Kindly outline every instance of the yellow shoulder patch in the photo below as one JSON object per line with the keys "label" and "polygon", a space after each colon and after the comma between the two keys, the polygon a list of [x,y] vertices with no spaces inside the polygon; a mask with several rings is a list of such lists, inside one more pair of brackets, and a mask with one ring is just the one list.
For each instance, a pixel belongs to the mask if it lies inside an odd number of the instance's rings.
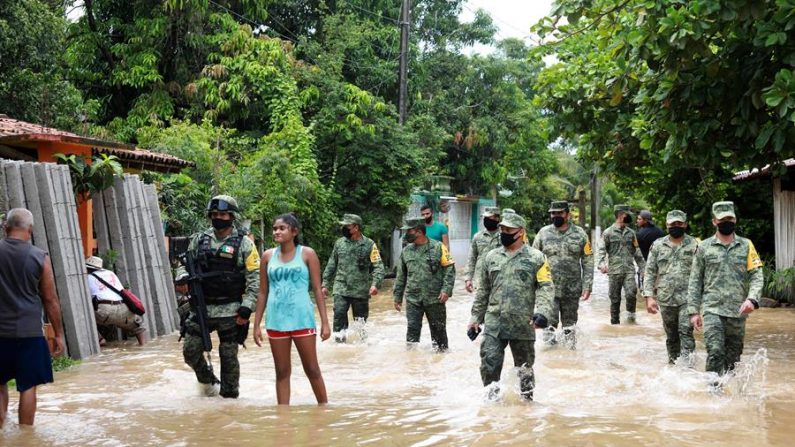
{"label": "yellow shoulder patch", "polygon": [[543,264],[537,272],[537,282],[539,283],[548,282],[552,282],[551,271],[548,262],[545,260]]}
{"label": "yellow shoulder patch", "polygon": [[256,249],[252,249],[249,255],[245,261],[246,266],[246,270],[250,272],[251,271],[258,270],[260,266],[260,259]]}
{"label": "yellow shoulder patch", "polygon": [[749,241],[748,253],[747,258],[747,271],[751,271],[755,269],[763,266],[763,263],[760,258],[752,242]]}
{"label": "yellow shoulder patch", "polygon": [[583,254],[587,256],[593,255],[592,254],[592,248],[589,240],[586,239],[586,242],[583,248]]}
{"label": "yellow shoulder patch", "polygon": [[376,263],[382,260],[378,249],[375,243],[373,243],[372,248],[370,254],[370,259],[371,263]]}
{"label": "yellow shoulder patch", "polygon": [[633,238],[633,246],[636,248],[640,247],[639,246],[637,238]]}
{"label": "yellow shoulder patch", "polygon": [[441,258],[440,263],[442,267],[446,267],[454,264],[454,261],[447,248],[445,244],[441,244]]}

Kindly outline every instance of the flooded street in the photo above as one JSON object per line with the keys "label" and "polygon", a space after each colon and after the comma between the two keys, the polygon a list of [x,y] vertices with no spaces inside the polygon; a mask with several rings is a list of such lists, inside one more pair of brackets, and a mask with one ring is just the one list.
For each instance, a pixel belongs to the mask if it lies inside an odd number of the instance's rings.
{"label": "flooded street", "polygon": [[[41,388],[35,428],[21,430],[16,423],[16,391],[12,389],[10,414],[0,444],[17,446],[66,445],[136,446],[253,445],[308,446],[393,445],[404,446],[459,445],[520,445],[542,441],[550,445],[790,445],[795,429],[795,312],[790,309],[761,309],[749,319],[743,362],[721,396],[708,393],[709,376],[703,373],[705,356],[702,335],[698,333],[696,370],[668,366],[660,317],[647,315],[639,302],[638,325],[610,326],[605,276],[597,273],[593,299],[581,306],[578,348],[575,352],[560,346],[546,350],[536,341],[536,402],[524,403],[518,397],[509,353],[503,373],[503,396],[496,402],[488,402],[479,377],[479,339],[472,343],[465,335],[472,297],[463,291],[463,281],[457,281],[456,293],[447,306],[450,353],[433,354],[426,322],[418,350],[405,349],[405,315],[394,311],[388,291],[373,300],[365,342],[354,333],[347,344],[319,343],[318,352],[330,400],[328,407],[318,408],[297,355],[293,350],[292,407],[276,407],[273,364],[268,346],[259,349],[249,340],[247,350],[241,350],[241,397],[237,400],[203,397],[192,372],[183,362],[177,336],[160,338],[139,349],[132,340],[104,349],[103,354],[56,375],[56,383]],[[215,341],[214,367],[220,369]]]}

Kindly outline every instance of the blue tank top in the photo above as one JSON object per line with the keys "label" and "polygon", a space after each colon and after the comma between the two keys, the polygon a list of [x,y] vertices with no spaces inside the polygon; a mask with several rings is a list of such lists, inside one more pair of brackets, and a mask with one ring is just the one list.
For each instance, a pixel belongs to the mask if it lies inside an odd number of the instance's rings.
{"label": "blue tank top", "polygon": [[309,295],[309,272],[308,267],[302,258],[302,245],[297,245],[293,259],[285,263],[280,260],[280,248],[277,247],[268,264],[268,295],[266,311],[266,329],[281,331],[291,331],[312,328],[316,328],[313,303]]}

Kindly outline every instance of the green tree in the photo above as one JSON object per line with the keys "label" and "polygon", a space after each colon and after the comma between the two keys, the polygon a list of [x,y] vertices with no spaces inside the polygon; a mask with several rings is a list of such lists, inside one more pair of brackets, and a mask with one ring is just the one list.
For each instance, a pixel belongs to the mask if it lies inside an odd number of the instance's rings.
{"label": "green tree", "polygon": [[538,51],[556,56],[559,62],[544,70],[539,79],[540,103],[552,113],[555,132],[575,143],[584,157],[598,162],[620,188],[635,190],[660,211],[676,207],[689,211],[699,225],[709,219],[709,206],[714,200],[735,199],[749,216],[769,216],[768,200],[743,200],[741,188],[729,183],[733,171],[778,162],[795,154],[795,137],[791,77],[795,44],[787,33],[795,23],[795,4],[787,0],[763,3],[708,0],[680,1],[616,0],[576,1],[559,0],[551,16],[537,25],[536,31],[549,42]]}
{"label": "green tree", "polygon": [[61,56],[63,47],[67,40],[63,2],[36,0],[7,0],[0,3],[0,112],[14,118],[70,130],[76,129],[81,121],[92,118],[95,103],[85,103],[80,92],[68,79]]}

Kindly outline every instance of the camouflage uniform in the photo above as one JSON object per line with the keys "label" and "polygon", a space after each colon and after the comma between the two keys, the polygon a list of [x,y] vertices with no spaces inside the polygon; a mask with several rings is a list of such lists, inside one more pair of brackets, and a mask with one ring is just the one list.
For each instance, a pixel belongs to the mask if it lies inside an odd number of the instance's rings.
{"label": "camouflage uniform", "polygon": [[[634,231],[626,226],[622,229],[616,224],[612,224],[602,235],[603,244],[599,247],[597,263],[598,268],[608,265],[609,291],[609,296],[611,303],[611,324],[620,324],[620,313],[621,291],[623,287],[626,303],[626,309],[633,317],[636,309],[637,289],[635,279],[635,267],[633,263],[633,258],[641,272],[645,267],[645,262],[638,247],[638,242]],[[629,208],[625,205],[616,205],[616,211],[628,212]]]}
{"label": "camouflage uniform", "polygon": [[[500,234],[498,230],[491,232],[485,229],[475,234],[471,242],[470,252],[464,276],[465,281],[471,281],[477,277],[477,269],[488,252],[500,246]],[[485,217],[495,217],[499,218],[500,214],[499,208],[493,207],[487,207],[483,215]]]}
{"label": "camouflage uniform", "polygon": [[[642,294],[645,297],[654,297],[658,303],[666,336],[666,345],[670,363],[674,362],[682,355],[688,355],[695,350],[695,341],[693,335],[693,329],[687,309],[687,294],[688,284],[693,258],[698,248],[698,241],[690,235],[685,234],[679,244],[672,244],[670,235],[665,237],[655,240],[651,247],[645,268],[644,282]],[[668,214],[667,221],[670,223],[679,218],[683,223],[686,215],[677,209]]]}
{"label": "camouflage uniform", "polygon": [[[335,243],[322,277],[323,287],[332,289],[334,311],[333,328],[334,332],[338,332],[348,327],[348,309],[352,308],[353,318],[367,320],[369,313],[370,286],[380,287],[383,281],[385,273],[384,266],[378,249],[374,241],[362,235],[361,239],[355,240],[341,237]],[[347,213],[339,224],[344,225],[355,223],[361,228],[361,217]]]}
{"label": "camouflage uniform", "polygon": [[[592,290],[593,279],[593,255],[588,236],[582,228],[570,223],[566,231],[561,231],[553,225],[548,225],[542,228],[533,240],[533,247],[544,253],[550,265],[555,288],[555,295],[552,314],[548,316],[549,320],[549,327],[545,333],[545,339],[551,341],[554,337],[554,332],[560,320],[564,329],[564,334],[569,334],[573,325],[577,324],[579,302],[583,292]],[[559,202],[554,202],[549,211],[564,211],[554,205],[561,206]],[[562,202],[568,210],[567,202]]]}
{"label": "camouflage uniform", "polygon": [[[220,304],[213,304],[214,301],[226,301],[230,297],[210,296],[205,289],[208,332],[217,331],[219,339],[219,354],[221,369],[220,394],[225,397],[237,397],[239,393],[239,384],[240,370],[238,358],[238,343],[236,339],[238,327],[235,321],[239,309],[244,308],[251,310],[255,309],[259,284],[259,270],[260,260],[254,243],[247,237],[236,229],[228,236],[222,240],[216,239],[214,229],[210,228],[193,236],[188,248],[196,259],[199,254],[201,241],[209,239],[209,250],[225,258],[234,258],[239,271],[245,274],[245,289],[240,302],[236,301]],[[219,383],[218,379],[209,371],[207,363],[203,356],[203,345],[195,309],[191,308],[186,324],[187,328],[183,348],[183,356],[185,361],[194,371],[199,382],[203,384]],[[186,267],[180,266],[177,270],[177,281],[187,275]],[[233,249],[239,239],[239,249]]]}
{"label": "camouflage uniform", "polygon": [[[441,242],[430,239],[424,245],[408,244],[401,253],[397,268],[397,274],[393,290],[394,302],[400,305],[405,297],[406,302],[407,332],[406,339],[408,343],[418,343],[420,339],[423,314],[427,318],[434,346],[441,351],[448,349],[448,339],[446,329],[446,305],[438,300],[440,292],[445,292],[448,296],[452,296],[455,277],[455,267],[454,262],[447,249]],[[425,223],[421,219],[410,219],[402,229],[415,228]]]}
{"label": "camouflage uniform", "polygon": [[[543,253],[525,244],[517,251],[509,252],[503,246],[488,253],[479,272],[479,288],[472,306],[470,323],[483,324],[483,338],[480,349],[481,364],[480,371],[484,386],[500,381],[505,347],[510,345],[515,365],[519,370],[521,393],[528,399],[532,399],[534,384],[533,372],[535,331],[531,321],[535,312],[546,317],[551,315],[554,295],[554,286],[549,266]],[[503,216],[502,226],[513,228],[524,228],[525,222],[521,216],[513,214]]]}
{"label": "camouflage uniform", "polygon": [[[704,339],[708,356],[705,370],[722,374],[734,368],[735,363],[739,362],[743,349],[746,315],[741,315],[738,310],[746,299],[750,299],[758,303],[764,283],[761,261],[752,242],[747,239],[734,234],[734,240],[726,246],[715,235],[701,242],[693,261],[688,288],[688,312],[691,316],[703,311]],[[733,202],[718,202],[713,205],[713,213],[717,220],[734,213]]]}

